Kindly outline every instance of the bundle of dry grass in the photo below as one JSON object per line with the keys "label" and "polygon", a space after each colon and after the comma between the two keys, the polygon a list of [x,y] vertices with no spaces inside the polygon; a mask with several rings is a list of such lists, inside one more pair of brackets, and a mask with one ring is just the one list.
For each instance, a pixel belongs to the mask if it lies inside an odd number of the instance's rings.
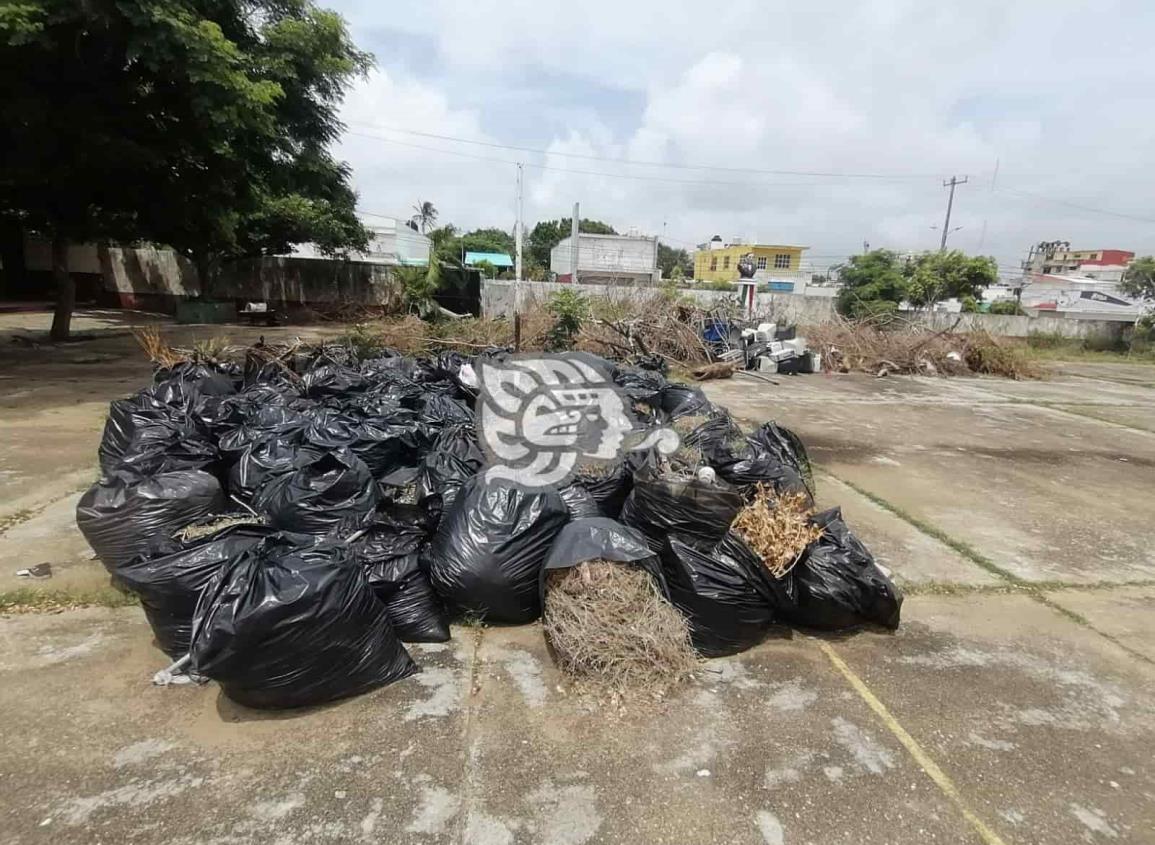
{"label": "bundle of dry grass", "polygon": [[635,695],[659,697],[692,675],[698,663],[685,618],[662,596],[651,575],[639,567],[599,559],[547,574],[543,625],[545,633],[563,671],[616,697]]}
{"label": "bundle of dry grass", "polygon": [[182,542],[186,542],[213,534],[228,527],[245,524],[257,525],[262,523],[262,519],[255,516],[242,514],[225,516],[206,522],[194,523],[176,532],[174,536]]}
{"label": "bundle of dry grass", "polygon": [[1010,341],[997,339],[985,331],[957,332],[950,330],[935,332],[916,325],[880,327],[869,322],[854,322],[839,320],[809,327],[804,331],[811,349],[821,354],[824,370],[836,372],[865,372],[877,375],[897,374],[948,375],[990,374],[1015,379],[1040,377],[1040,370],[1019,346]]}
{"label": "bundle of dry grass", "polygon": [[740,511],[732,527],[761,558],[769,573],[776,578],[781,578],[791,570],[804,550],[822,536],[822,529],[809,522],[812,510],[806,497],[800,494],[777,495],[771,486],[759,484],[756,489],[753,501]]}
{"label": "bundle of dry grass", "polygon": [[170,367],[189,360],[189,356],[187,352],[173,348],[164,341],[158,329],[154,326],[132,328],[132,334],[145,353],[152,362],[164,367]]}

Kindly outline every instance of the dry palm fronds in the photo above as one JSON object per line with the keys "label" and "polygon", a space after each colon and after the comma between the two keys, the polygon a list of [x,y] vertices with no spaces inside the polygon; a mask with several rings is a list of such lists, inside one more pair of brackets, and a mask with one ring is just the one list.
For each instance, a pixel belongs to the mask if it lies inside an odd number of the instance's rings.
{"label": "dry palm fronds", "polygon": [[164,367],[171,367],[189,360],[189,355],[180,350],[170,347],[162,338],[158,329],[154,326],[132,328],[133,336],[152,362]]}
{"label": "dry palm fronds", "polygon": [[544,631],[563,671],[617,696],[635,694],[659,697],[691,675],[698,663],[685,618],[662,596],[652,576],[640,567],[598,559],[547,575],[543,623]]}
{"label": "dry palm fronds", "polygon": [[753,501],[740,511],[732,527],[761,558],[769,573],[776,578],[781,578],[791,570],[806,547],[822,536],[822,530],[810,522],[811,508],[806,497],[799,494],[777,495],[771,486],[760,484],[756,489]]}
{"label": "dry palm fronds", "polygon": [[702,365],[691,370],[690,373],[695,380],[700,381],[715,379],[723,379],[732,377],[738,368],[738,364],[731,362],[718,362],[710,364]]}

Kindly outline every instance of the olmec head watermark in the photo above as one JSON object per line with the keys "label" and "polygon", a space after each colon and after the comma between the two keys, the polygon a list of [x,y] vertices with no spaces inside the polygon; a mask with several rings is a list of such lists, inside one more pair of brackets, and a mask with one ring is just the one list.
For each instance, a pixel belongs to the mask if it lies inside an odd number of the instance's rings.
{"label": "olmec head watermark", "polygon": [[662,454],[670,454],[680,445],[677,433],[671,428],[652,429],[639,437],[630,408],[630,398],[606,374],[576,353],[548,355],[534,353],[497,361],[480,361],[477,367],[480,392],[479,438],[488,459],[487,478],[511,480],[525,487],[538,488],[565,484],[580,464],[613,463],[629,450],[657,448]]}

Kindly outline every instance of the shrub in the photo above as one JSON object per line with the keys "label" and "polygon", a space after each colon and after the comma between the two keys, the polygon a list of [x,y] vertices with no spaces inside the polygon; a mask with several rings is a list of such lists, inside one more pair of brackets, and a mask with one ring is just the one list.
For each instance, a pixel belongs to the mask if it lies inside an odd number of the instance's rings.
{"label": "shrub", "polygon": [[546,346],[549,351],[562,351],[572,347],[573,339],[581,329],[582,325],[590,317],[590,304],[588,298],[575,290],[568,289],[555,292],[550,296],[546,307],[553,320],[553,324],[547,333]]}
{"label": "shrub", "polygon": [[990,304],[989,313],[995,315],[1003,315],[1020,316],[1026,314],[1017,302],[1013,300],[1002,300]]}

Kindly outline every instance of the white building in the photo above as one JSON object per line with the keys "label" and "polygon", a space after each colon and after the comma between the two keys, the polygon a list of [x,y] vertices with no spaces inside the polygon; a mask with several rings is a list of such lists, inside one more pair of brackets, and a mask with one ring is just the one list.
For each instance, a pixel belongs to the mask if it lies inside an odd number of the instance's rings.
{"label": "white building", "polygon": [[[364,253],[348,253],[351,260],[395,266],[422,266],[428,264],[432,246],[429,238],[408,226],[405,221],[397,218],[374,217],[372,221],[362,220],[363,224],[372,232],[368,251]],[[326,259],[330,257],[323,254],[312,244],[300,244],[293,247],[291,257],[303,258]]]}
{"label": "white building", "polygon": [[1022,290],[1021,305],[1028,313],[1061,316],[1077,319],[1115,320],[1132,323],[1145,312],[1143,306],[1121,293],[1116,282],[1088,278],[1045,274],[1029,274],[1024,277]]}
{"label": "white building", "polygon": [[[658,240],[653,237],[580,233],[578,247],[578,281],[582,283],[609,284],[658,282],[660,276],[657,261]],[[566,237],[550,252],[550,269],[560,281],[572,281],[572,237]]]}

